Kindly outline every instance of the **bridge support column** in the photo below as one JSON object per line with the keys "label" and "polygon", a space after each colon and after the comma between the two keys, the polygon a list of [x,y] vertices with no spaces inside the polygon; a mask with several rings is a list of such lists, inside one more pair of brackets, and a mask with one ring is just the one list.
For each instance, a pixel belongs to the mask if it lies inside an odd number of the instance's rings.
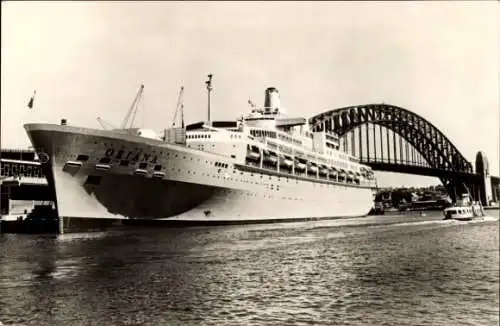
{"label": "bridge support column", "polygon": [[498,203],[500,199],[500,186],[498,184],[494,184],[493,180],[491,181],[492,189],[492,200],[496,203]]}
{"label": "bridge support column", "polygon": [[476,168],[476,173],[480,175],[481,181],[479,187],[479,193],[481,198],[481,202],[483,206],[489,206],[492,201],[493,201],[492,186],[491,176],[489,170],[489,166],[488,161],[486,156],[483,152],[479,151],[476,156],[476,160],[475,164]]}

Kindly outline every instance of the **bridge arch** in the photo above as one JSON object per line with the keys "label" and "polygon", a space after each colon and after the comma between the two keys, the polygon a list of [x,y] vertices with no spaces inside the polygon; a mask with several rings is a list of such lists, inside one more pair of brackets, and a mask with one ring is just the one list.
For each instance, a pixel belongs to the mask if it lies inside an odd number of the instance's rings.
{"label": "bridge arch", "polygon": [[[427,120],[419,115],[404,108],[387,104],[364,104],[330,110],[314,116],[309,119],[309,123],[313,131],[331,131],[337,133],[340,137],[344,136],[349,132],[365,124],[370,124],[382,126],[396,134],[412,146],[423,158],[431,169],[443,171],[439,176],[442,183],[450,189],[456,187],[457,174],[464,175],[473,174],[473,167],[471,162],[467,161],[457,148],[440,130]],[[453,178],[450,173],[455,174]],[[462,179],[460,183],[464,184]]]}
{"label": "bridge arch", "polygon": [[369,123],[382,126],[392,131],[400,136],[413,146],[423,157],[432,168],[468,173],[473,173],[472,165],[443,133],[431,123],[422,117],[406,109],[397,106],[385,104],[369,104],[346,107],[332,110],[314,116],[309,119],[309,124],[314,131],[332,131],[341,136],[361,125]]}

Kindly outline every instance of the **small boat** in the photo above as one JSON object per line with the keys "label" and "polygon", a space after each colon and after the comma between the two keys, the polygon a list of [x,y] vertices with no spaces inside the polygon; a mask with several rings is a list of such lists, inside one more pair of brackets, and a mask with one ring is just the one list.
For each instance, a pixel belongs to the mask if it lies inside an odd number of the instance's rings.
{"label": "small boat", "polygon": [[285,167],[289,169],[291,169],[293,165],[293,162],[289,157],[285,156],[280,156],[280,166]]}
{"label": "small boat", "polygon": [[318,167],[313,163],[311,163],[308,167],[308,172],[313,173],[314,173],[314,174],[318,172]]}
{"label": "small boat", "polygon": [[248,152],[247,154],[247,158],[251,160],[258,161],[260,158],[260,154],[255,152]]}
{"label": "small boat", "polygon": [[457,200],[453,206],[446,208],[443,212],[445,220],[451,219],[463,221],[467,221],[471,220],[476,217],[483,216],[482,207],[476,202],[471,202],[469,194],[463,194],[461,199]]}
{"label": "small boat", "polygon": [[295,166],[295,170],[299,172],[301,172],[305,171],[306,165],[303,163],[297,160],[295,164],[296,164]]}
{"label": "small boat", "polygon": [[463,220],[464,221],[471,220],[474,216],[472,212],[472,208],[470,207],[458,206],[454,206],[445,209],[444,212],[445,219]]}
{"label": "small boat", "polygon": [[278,161],[277,156],[274,152],[264,150],[264,162],[265,162],[272,165],[276,165],[277,161]]}
{"label": "small boat", "polygon": [[246,155],[247,159],[254,161],[259,161],[260,159],[260,152],[258,148],[257,147],[248,145],[247,148],[247,153]]}

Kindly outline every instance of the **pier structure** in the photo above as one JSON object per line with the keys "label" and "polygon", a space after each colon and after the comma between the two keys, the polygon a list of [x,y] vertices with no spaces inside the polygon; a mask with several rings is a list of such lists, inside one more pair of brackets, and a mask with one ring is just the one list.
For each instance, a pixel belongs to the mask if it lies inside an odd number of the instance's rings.
{"label": "pier structure", "polygon": [[50,202],[54,202],[54,195],[50,190],[45,175],[42,170],[41,165],[35,152],[29,149],[2,149],[0,153],[0,210],[2,218],[6,220],[24,217],[33,209],[34,205]]}

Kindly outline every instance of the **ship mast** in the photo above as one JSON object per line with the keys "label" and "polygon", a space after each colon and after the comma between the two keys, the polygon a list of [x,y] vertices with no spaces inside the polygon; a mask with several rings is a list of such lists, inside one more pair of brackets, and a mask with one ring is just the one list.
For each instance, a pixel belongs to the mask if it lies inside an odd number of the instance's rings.
{"label": "ship mast", "polygon": [[176,109],[173,120],[173,127],[175,127],[178,112],[181,111],[181,127],[184,128],[184,114],[183,110],[184,106],[183,101],[183,94],[184,88],[182,85],[179,92],[176,108]]}
{"label": "ship mast", "polygon": [[208,77],[209,78],[208,81],[205,82],[207,86],[208,96],[208,120],[206,121],[210,121],[210,116],[211,98],[211,92],[213,88],[212,87],[212,74],[209,74]]}

